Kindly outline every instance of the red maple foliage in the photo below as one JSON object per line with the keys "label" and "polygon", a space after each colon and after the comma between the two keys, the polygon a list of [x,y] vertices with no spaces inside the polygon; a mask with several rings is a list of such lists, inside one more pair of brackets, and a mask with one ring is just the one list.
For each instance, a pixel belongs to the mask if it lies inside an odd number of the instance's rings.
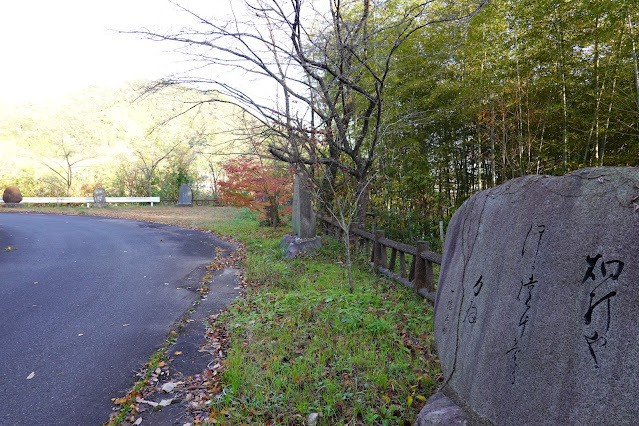
{"label": "red maple foliage", "polygon": [[290,207],[279,208],[287,205],[293,194],[292,174],[271,164],[267,164],[259,158],[254,158],[243,156],[226,161],[222,166],[227,176],[226,181],[220,183],[220,195],[223,202],[237,206],[248,207],[253,211],[259,211],[260,219],[268,221],[269,225],[276,226],[280,224],[280,214],[286,215],[290,213]]}

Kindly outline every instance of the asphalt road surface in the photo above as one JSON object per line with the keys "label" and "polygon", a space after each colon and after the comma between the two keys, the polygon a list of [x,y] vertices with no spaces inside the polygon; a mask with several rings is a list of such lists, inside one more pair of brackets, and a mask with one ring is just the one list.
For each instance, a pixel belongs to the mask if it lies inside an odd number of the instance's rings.
{"label": "asphalt road surface", "polygon": [[[197,299],[196,291],[205,265],[214,259],[216,246],[229,250],[233,247],[205,233],[168,226],[127,220],[85,216],[67,216],[15,213],[1,213],[0,218],[0,425],[99,425],[108,419],[113,407],[111,398],[123,395],[132,384],[134,375],[167,337],[170,328]],[[208,299],[216,297],[213,287]]]}

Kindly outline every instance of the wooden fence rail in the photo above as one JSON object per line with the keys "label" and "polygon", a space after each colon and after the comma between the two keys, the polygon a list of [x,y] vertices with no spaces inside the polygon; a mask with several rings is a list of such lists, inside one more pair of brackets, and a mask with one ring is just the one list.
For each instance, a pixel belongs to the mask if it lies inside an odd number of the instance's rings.
{"label": "wooden fence rail", "polygon": [[[401,283],[407,287],[415,290],[418,294],[434,303],[436,293],[433,269],[433,264],[441,265],[442,255],[429,251],[429,242],[419,241],[413,246],[397,242],[386,238],[383,230],[377,230],[373,233],[367,232],[354,226],[350,228],[351,244],[370,255],[369,264],[386,276]],[[320,225],[324,233],[339,239],[343,238],[343,231],[336,221],[325,217],[320,217]],[[410,267],[407,269],[407,259],[410,255]],[[390,249],[390,259],[387,257]]]}

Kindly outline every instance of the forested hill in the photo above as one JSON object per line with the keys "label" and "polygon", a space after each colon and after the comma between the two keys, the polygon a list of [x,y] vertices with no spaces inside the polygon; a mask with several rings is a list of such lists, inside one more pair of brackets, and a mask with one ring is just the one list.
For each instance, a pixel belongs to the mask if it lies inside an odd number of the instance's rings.
{"label": "forested hill", "polygon": [[119,88],[91,87],[57,101],[0,106],[0,156],[2,163],[0,170],[0,187],[18,184],[24,196],[91,195],[95,186],[105,186],[108,195],[146,195],[150,191],[154,195],[173,198],[181,182],[189,182],[205,195],[213,190],[220,173],[219,162],[221,155],[239,151],[233,130],[238,112],[227,103],[207,103],[200,105],[183,114],[199,100],[216,97],[179,86],[147,94],[141,90],[151,82],[133,82]]}

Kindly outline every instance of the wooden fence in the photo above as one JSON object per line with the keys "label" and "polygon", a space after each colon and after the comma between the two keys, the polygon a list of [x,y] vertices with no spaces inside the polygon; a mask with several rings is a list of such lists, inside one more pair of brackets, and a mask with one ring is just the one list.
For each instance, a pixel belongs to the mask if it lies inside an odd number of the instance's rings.
{"label": "wooden fence", "polygon": [[[376,230],[374,234],[355,227],[350,228],[351,242],[355,247],[370,255],[369,264],[386,276],[401,283],[407,287],[415,290],[418,294],[434,303],[436,293],[433,269],[434,264],[441,265],[442,255],[430,251],[428,241],[418,241],[414,247],[385,238],[384,230]],[[326,234],[339,239],[343,238],[343,232],[337,222],[329,218],[320,217],[320,225]],[[410,258],[410,269],[407,268],[407,258]],[[390,259],[388,255],[390,250]]]}

